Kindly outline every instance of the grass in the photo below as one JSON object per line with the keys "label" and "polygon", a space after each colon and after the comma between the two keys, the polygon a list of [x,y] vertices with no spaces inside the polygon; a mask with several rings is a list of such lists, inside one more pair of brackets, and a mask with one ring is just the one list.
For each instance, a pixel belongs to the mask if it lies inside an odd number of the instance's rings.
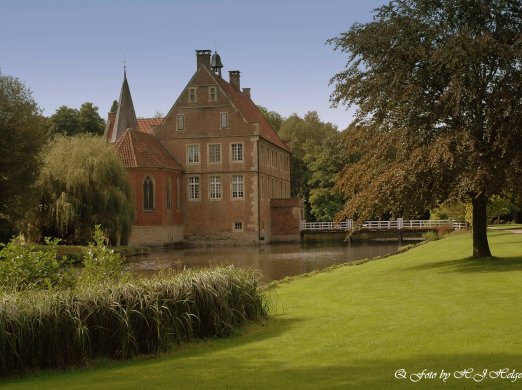
{"label": "grass", "polygon": [[522,282],[522,235],[493,230],[489,234],[492,251],[498,258],[474,260],[467,257],[471,251],[471,238],[469,234],[454,234],[445,239],[418,246],[404,253],[356,266],[342,267],[282,284],[274,289],[273,317],[267,325],[251,325],[240,336],[185,345],[158,358],[118,363],[98,360],[92,368],[65,372],[49,372],[4,383],[8,389],[167,389],[243,389],[398,388],[513,388],[522,383],[522,377],[514,384],[506,379],[486,379],[479,384],[467,379],[450,378],[444,383],[439,379],[428,379],[415,383],[394,378],[395,370],[404,369],[409,373],[424,370],[452,372],[472,368],[477,372],[507,368],[522,372],[522,302],[519,295]]}

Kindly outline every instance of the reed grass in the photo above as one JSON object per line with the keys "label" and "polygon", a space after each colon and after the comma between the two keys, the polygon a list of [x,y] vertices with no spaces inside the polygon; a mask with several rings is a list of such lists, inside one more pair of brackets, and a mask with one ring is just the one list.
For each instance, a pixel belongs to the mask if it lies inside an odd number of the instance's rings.
{"label": "reed grass", "polygon": [[108,282],[100,283],[74,290],[49,290],[3,293],[0,297],[0,377],[22,373],[27,370],[79,366],[91,358],[104,357],[123,359],[140,354],[154,354],[168,349],[177,344],[198,338],[227,336],[244,323],[261,319],[267,315],[267,302],[256,272],[228,266],[201,270],[186,270],[180,273],[166,272],[150,277],[137,277],[130,281],[115,283]]}

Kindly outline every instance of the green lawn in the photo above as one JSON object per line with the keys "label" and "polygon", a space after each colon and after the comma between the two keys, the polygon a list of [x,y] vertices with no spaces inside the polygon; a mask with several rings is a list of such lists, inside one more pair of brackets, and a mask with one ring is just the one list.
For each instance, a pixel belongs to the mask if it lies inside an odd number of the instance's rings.
{"label": "green lawn", "polygon": [[5,383],[2,388],[73,389],[241,389],[396,388],[516,388],[522,386],[522,377],[515,384],[506,379],[486,379],[477,385],[469,379],[429,379],[416,383],[393,378],[396,370],[450,372],[472,368],[477,372],[507,368],[522,372],[522,235],[503,231],[492,231],[489,235],[492,252],[499,258],[474,261],[466,257],[472,252],[470,234],[454,234],[448,238],[423,245],[402,254],[356,266],[348,266],[281,284],[274,292],[274,317],[265,325],[252,325],[237,337],[188,345],[154,359],[128,362],[99,362],[97,367],[64,373],[47,373]]}

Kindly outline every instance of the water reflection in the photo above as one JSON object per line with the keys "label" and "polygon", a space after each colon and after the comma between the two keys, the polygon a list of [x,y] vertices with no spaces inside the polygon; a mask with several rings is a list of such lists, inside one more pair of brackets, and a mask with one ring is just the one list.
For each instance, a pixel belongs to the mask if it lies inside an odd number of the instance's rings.
{"label": "water reflection", "polygon": [[265,281],[277,280],[283,278],[322,269],[334,264],[343,263],[366,258],[372,258],[396,252],[401,244],[397,240],[369,241],[355,241],[349,244],[338,237],[321,238],[307,237],[306,242],[291,244],[277,244],[254,247],[225,247],[203,248],[177,249],[153,251],[145,256],[138,256],[129,258],[127,264],[129,270],[143,273],[154,272],[167,268],[200,267],[212,264],[231,264],[242,267],[254,267],[260,271]]}

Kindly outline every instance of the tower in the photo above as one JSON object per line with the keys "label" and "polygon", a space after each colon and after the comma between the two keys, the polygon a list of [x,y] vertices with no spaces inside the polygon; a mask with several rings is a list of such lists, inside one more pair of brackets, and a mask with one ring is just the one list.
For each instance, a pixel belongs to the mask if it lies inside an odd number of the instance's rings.
{"label": "tower", "polygon": [[220,77],[221,77],[221,68],[223,68],[223,63],[222,65],[221,59],[216,50],[213,55],[212,55],[210,67],[213,72]]}

